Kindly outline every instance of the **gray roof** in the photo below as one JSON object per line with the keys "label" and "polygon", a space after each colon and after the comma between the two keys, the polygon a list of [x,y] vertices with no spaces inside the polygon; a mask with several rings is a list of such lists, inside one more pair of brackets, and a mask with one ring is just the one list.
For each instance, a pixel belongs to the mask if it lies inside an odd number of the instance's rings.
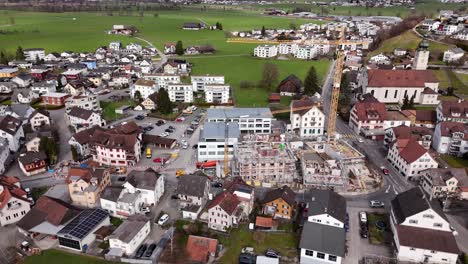
{"label": "gray roof", "polygon": [[119,187],[109,186],[102,192],[100,198],[106,200],[117,202],[118,199],[122,190],[123,190],[123,187]]}
{"label": "gray roof", "polygon": [[460,48],[456,47],[457,48],[453,48],[448,51],[452,51],[450,52],[458,54],[463,54],[464,52],[464,50]]}
{"label": "gray roof", "polygon": [[8,105],[7,111],[10,111],[18,115],[20,118],[25,119],[29,118],[30,115],[34,112],[34,108],[27,104],[13,104],[9,106]]}
{"label": "gray roof", "polygon": [[40,152],[27,152],[23,154],[20,154],[19,158],[18,159],[20,163],[24,165],[29,164],[34,162],[43,160],[47,159],[47,155],[42,151],[38,151]]}
{"label": "gray roof", "polygon": [[207,119],[218,118],[222,119],[223,118],[238,118],[242,116],[248,118],[271,118],[273,117],[271,112],[269,108],[229,108],[219,109],[213,108],[215,109],[208,109],[207,112]]}
{"label": "gray roof", "polygon": [[[201,136],[202,139],[224,139],[226,134],[226,124],[222,122],[208,122],[204,124]],[[229,123],[228,124],[228,138],[239,138],[240,134],[239,126],[238,122],[231,122]]]}
{"label": "gray roof", "polygon": [[191,175],[184,175],[180,177],[179,176],[179,181],[177,189],[177,194],[182,195],[192,196],[199,197],[204,197],[205,187],[207,185],[207,181],[209,181],[208,177],[207,177],[203,175],[189,174]]}
{"label": "gray roof", "polygon": [[300,248],[312,250],[337,256],[344,257],[345,251],[345,229],[328,225],[318,224],[319,223],[306,222],[304,225],[301,236],[300,244]]}
{"label": "gray roof", "polygon": [[308,216],[318,215],[323,214],[327,214],[344,223],[346,219],[346,202],[345,198],[338,194],[332,191],[328,190],[322,190],[314,189],[310,191],[311,195],[311,198],[308,203],[309,203]]}
{"label": "gray roof", "polygon": [[130,172],[127,176],[127,182],[131,184],[133,186],[137,188],[142,189],[154,190],[156,185],[157,181],[161,175],[152,169],[150,168],[144,171],[139,171],[135,170]]}
{"label": "gray roof", "polygon": [[147,223],[148,223],[149,219],[146,217],[140,214],[130,215],[109,237],[109,239],[117,239],[121,241],[126,243],[130,242]]}
{"label": "gray roof", "polygon": [[447,220],[445,215],[442,209],[440,204],[435,200],[429,200],[427,196],[421,189],[421,187],[414,187],[414,188],[399,194],[391,201],[392,209],[398,224],[404,222],[406,218],[427,210],[430,209],[434,210],[438,215]]}

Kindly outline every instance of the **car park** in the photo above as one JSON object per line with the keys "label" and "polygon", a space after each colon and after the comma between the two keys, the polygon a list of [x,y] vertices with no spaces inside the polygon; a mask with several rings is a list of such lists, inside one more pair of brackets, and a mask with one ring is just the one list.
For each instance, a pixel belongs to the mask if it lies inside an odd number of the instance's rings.
{"label": "car park", "polygon": [[373,208],[382,208],[384,207],[384,203],[380,201],[376,200],[371,200],[370,203],[370,207]]}
{"label": "car park", "polygon": [[158,224],[158,225],[162,225],[161,226],[167,223],[169,219],[169,215],[168,214],[164,214],[163,217],[162,215],[160,219],[159,217]]}
{"label": "car park", "polygon": [[142,244],[144,245],[141,245],[138,249],[136,254],[135,255],[136,258],[141,258],[146,250],[147,249],[147,245],[146,244]]}
{"label": "car park", "polygon": [[367,223],[367,213],[365,212],[361,212],[363,211],[359,212],[359,219],[361,223]]}
{"label": "car park", "polygon": [[157,245],[153,243],[153,244],[150,245],[147,250],[145,254],[146,259],[147,258],[151,257],[151,256],[153,253],[157,246]]}

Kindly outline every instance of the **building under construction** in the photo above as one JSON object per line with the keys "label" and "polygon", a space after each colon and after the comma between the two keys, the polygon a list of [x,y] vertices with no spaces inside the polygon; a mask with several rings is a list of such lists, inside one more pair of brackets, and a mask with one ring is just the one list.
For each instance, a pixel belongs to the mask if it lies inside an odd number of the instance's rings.
{"label": "building under construction", "polygon": [[342,176],[340,167],[338,165],[336,160],[330,157],[330,156],[323,152],[322,153],[314,151],[304,151],[300,154],[303,183],[306,188],[315,187],[321,187],[330,188],[341,187],[345,185],[345,180]]}
{"label": "building under construction", "polygon": [[269,142],[247,141],[238,144],[234,163],[235,171],[244,181],[254,185],[259,185],[272,186],[292,183],[296,176],[296,159],[294,155],[285,143]]}

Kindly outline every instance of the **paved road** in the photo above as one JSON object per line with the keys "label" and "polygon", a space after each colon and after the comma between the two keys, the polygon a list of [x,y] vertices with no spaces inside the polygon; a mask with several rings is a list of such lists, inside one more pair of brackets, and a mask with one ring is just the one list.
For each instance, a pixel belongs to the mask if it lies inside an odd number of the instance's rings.
{"label": "paved road", "polygon": [[155,48],[156,51],[161,59],[160,60],[158,63],[154,64],[154,71],[156,71],[164,65],[167,61],[167,56],[162,52],[152,43],[147,40],[140,37],[135,37],[135,38],[140,40],[146,43],[151,47]]}

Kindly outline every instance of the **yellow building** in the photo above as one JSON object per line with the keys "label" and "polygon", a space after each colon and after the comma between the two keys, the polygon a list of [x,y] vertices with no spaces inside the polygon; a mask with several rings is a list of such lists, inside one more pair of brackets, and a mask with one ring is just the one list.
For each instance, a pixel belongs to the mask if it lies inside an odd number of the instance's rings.
{"label": "yellow building", "polygon": [[78,206],[90,208],[95,208],[98,204],[100,199],[100,195],[105,188],[110,184],[110,173],[108,169],[86,168],[70,168],[67,179],[68,187],[70,196],[73,203]]}
{"label": "yellow building", "polygon": [[18,75],[18,68],[14,67],[15,68],[0,68],[0,78],[12,78]]}
{"label": "yellow building", "polygon": [[279,188],[266,193],[265,197],[261,203],[262,208],[262,212],[267,215],[273,216],[273,218],[279,218],[290,219],[294,217],[294,212],[296,205],[295,198],[296,194],[287,186],[283,186],[282,188]]}

